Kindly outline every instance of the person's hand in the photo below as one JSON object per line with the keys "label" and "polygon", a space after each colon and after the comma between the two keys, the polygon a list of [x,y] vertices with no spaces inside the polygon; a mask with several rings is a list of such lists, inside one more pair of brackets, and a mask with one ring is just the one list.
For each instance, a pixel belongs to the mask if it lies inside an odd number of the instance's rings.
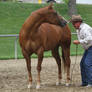
{"label": "person's hand", "polygon": [[81,43],[77,40],[74,40],[73,43],[77,45]]}

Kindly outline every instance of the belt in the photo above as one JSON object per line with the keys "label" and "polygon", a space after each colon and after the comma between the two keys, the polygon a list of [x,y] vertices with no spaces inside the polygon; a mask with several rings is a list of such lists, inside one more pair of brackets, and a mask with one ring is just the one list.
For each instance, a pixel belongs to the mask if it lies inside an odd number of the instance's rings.
{"label": "belt", "polygon": [[92,47],[91,45],[88,49],[92,48]]}

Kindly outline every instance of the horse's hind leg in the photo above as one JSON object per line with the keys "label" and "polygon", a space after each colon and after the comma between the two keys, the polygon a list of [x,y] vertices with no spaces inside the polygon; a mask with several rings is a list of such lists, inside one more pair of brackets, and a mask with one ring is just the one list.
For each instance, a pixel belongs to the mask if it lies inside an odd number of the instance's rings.
{"label": "horse's hind leg", "polygon": [[29,80],[28,88],[31,88],[32,84],[32,80],[31,67],[31,62],[30,55],[24,50],[22,50],[23,55],[26,60],[27,70],[28,70]]}
{"label": "horse's hind leg", "polygon": [[41,66],[43,58],[43,50],[44,52],[43,48],[40,48],[37,52],[38,56],[38,60],[37,69],[38,73],[37,80],[37,84],[36,89],[39,89],[40,87],[40,78]]}
{"label": "horse's hind leg", "polygon": [[61,82],[62,77],[61,72],[61,61],[58,49],[58,47],[56,48],[53,50],[52,49],[52,54],[55,59],[58,66],[58,82],[57,80],[56,85],[59,85]]}
{"label": "horse's hind leg", "polygon": [[67,78],[66,85],[67,87],[70,83],[70,62],[71,64],[70,55],[70,48],[64,48],[62,49],[63,51],[63,55],[64,53],[63,57],[66,69],[67,74]]}

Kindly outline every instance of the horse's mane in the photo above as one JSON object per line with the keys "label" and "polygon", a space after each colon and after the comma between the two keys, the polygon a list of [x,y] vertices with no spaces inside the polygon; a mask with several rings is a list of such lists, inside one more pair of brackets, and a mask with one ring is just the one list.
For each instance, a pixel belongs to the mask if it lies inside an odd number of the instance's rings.
{"label": "horse's mane", "polygon": [[42,13],[48,9],[48,6],[41,8],[31,13],[31,15],[34,14]]}
{"label": "horse's mane", "polygon": [[45,10],[45,12],[49,9],[53,10],[53,3],[52,3],[48,6],[46,6],[35,11],[30,14],[32,15],[36,14],[40,14],[44,13]]}
{"label": "horse's mane", "polygon": [[[23,25],[23,29],[27,28],[29,30],[32,26],[33,28],[34,23],[38,23],[35,21],[39,21],[37,19],[37,17],[42,17],[43,14],[43,17],[47,10],[48,13],[48,9],[49,9],[53,10],[53,6],[52,8],[53,4],[50,4],[50,5],[39,9],[31,13],[31,14],[25,21]],[[44,12],[45,12],[45,13],[44,14]],[[32,21],[33,21],[33,22],[32,23]],[[30,25],[31,25],[31,26],[30,27]]]}

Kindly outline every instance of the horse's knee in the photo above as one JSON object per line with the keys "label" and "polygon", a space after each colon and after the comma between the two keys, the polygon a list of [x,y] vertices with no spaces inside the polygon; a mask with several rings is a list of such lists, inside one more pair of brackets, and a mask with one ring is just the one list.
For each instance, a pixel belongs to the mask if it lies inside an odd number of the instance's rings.
{"label": "horse's knee", "polygon": [[41,71],[41,66],[37,66],[37,70],[40,71]]}
{"label": "horse's knee", "polygon": [[67,67],[70,67],[70,62],[67,61],[66,64]]}

